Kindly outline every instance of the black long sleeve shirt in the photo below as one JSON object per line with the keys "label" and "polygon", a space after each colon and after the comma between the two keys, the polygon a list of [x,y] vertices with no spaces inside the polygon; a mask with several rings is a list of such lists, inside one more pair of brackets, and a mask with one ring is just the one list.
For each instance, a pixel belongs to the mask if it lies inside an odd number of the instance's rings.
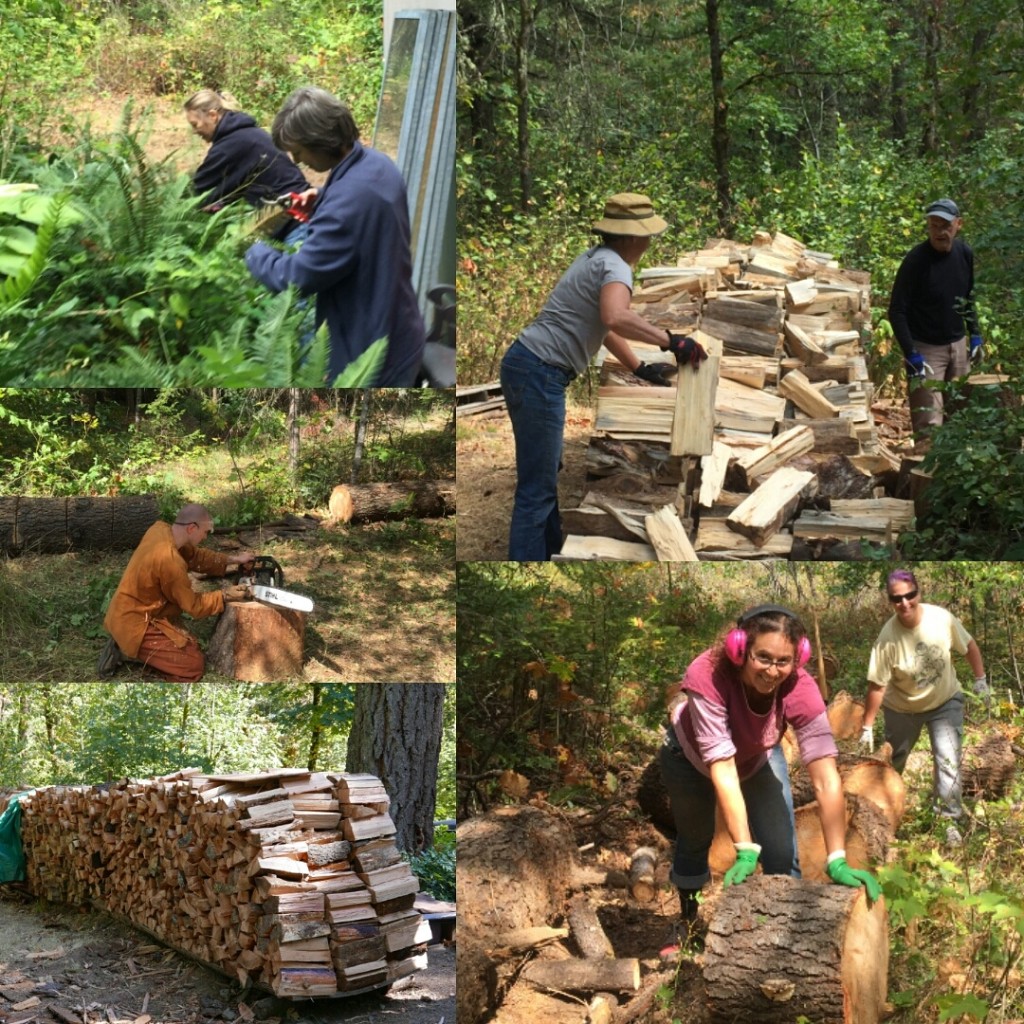
{"label": "black long sleeve shirt", "polygon": [[909,355],[917,342],[934,345],[949,344],[969,334],[980,333],[973,304],[974,256],[970,245],[956,237],[949,253],[938,252],[927,240],[909,251],[898,270],[892,290],[888,314],[895,336],[905,355]]}

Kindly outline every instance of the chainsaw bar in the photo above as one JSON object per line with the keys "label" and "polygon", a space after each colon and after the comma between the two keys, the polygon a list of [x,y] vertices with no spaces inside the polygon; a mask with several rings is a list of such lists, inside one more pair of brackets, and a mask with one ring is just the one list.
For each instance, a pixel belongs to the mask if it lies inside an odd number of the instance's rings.
{"label": "chainsaw bar", "polygon": [[251,589],[253,598],[266,603],[296,611],[309,612],[313,611],[314,605],[312,600],[308,597],[265,585],[253,585]]}

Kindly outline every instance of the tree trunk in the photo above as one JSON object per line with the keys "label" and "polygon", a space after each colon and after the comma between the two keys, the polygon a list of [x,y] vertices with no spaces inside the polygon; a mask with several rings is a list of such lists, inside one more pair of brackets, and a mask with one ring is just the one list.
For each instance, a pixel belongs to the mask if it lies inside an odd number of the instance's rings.
{"label": "tree trunk", "polygon": [[452,480],[340,485],[334,488],[329,502],[332,518],[341,522],[364,522],[412,517],[433,518],[453,514],[455,510],[456,482]]}
{"label": "tree trunk", "polygon": [[364,450],[366,434],[372,400],[372,393],[370,389],[362,389],[360,414],[357,426],[350,483],[356,484]]}
{"label": "tree trunk", "polygon": [[357,687],[353,723],[348,743],[347,771],[372,774],[380,778],[392,799],[390,813],[397,827],[396,842],[399,849],[414,854],[430,848],[433,841],[433,822],[436,803],[436,782],[443,723],[444,683],[421,683],[417,684],[365,684]]}
{"label": "tree trunk", "polygon": [[733,230],[733,221],[729,164],[730,141],[728,123],[728,102],[724,77],[723,49],[719,11],[719,0],[706,0],[705,8],[710,54],[712,99],[712,147],[716,178],[716,199],[719,228],[724,237],[730,237]]}
{"label": "tree trunk", "polygon": [[270,682],[302,678],[305,613],[251,601],[229,603],[225,607],[208,645],[207,658],[208,667],[234,679],[252,682]]}
{"label": "tree trunk", "polygon": [[290,388],[288,392],[289,403],[288,404],[287,423],[289,443],[288,452],[288,463],[289,477],[293,484],[296,482],[300,447],[300,430],[299,411],[300,389]]}
{"label": "tree trunk", "polygon": [[770,1024],[791,1024],[801,1016],[820,1024],[877,1024],[884,1007],[887,987],[888,943],[886,911],[882,899],[869,907],[864,889],[831,884],[822,885],[783,876],[749,878],[743,885],[724,889],[715,907],[705,944],[704,971],[712,1017],[715,1022],[746,1020]]}
{"label": "tree trunk", "polygon": [[319,760],[323,728],[321,720],[322,690],[322,684],[312,683],[311,705],[312,715],[310,742],[307,768],[311,771],[315,771]]}
{"label": "tree trunk", "polygon": [[530,164],[529,115],[529,84],[528,77],[529,43],[533,21],[532,0],[519,0],[519,28],[517,36],[515,56],[516,62],[515,70],[517,102],[517,154],[520,190],[520,208],[524,211],[528,210],[531,198],[532,184]]}
{"label": "tree trunk", "polygon": [[924,84],[926,99],[921,147],[924,154],[937,152],[939,145],[939,132],[938,123],[941,88],[938,65],[938,59],[941,46],[940,13],[938,9],[938,0],[931,0],[925,13],[924,39],[925,55]]}
{"label": "tree trunk", "polygon": [[109,497],[0,497],[0,550],[10,556],[29,551],[43,553],[65,553],[72,550],[112,550],[135,547],[149,528],[160,516],[155,495]]}

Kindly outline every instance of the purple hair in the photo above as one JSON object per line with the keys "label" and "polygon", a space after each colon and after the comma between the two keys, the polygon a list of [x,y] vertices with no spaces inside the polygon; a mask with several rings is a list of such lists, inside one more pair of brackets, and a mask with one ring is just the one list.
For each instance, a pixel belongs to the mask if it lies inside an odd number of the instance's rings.
{"label": "purple hair", "polygon": [[887,579],[887,593],[893,582],[903,582],[907,583],[916,589],[919,589],[919,585],[913,572],[905,569],[898,569],[890,573]]}

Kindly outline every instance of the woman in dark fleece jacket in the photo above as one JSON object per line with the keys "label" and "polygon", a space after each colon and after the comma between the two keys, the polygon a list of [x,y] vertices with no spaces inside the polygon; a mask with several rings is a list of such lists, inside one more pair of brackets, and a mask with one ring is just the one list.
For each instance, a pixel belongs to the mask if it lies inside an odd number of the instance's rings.
{"label": "woman in dark fleece jacket", "polygon": [[232,97],[205,88],[192,96],[184,105],[187,120],[197,135],[212,145],[192,179],[196,194],[204,197],[208,207],[217,207],[243,198],[255,207],[265,200],[272,201],[289,192],[304,193],[311,187],[296,164],[275,146],[269,134],[258,126],[250,115],[236,109]]}

